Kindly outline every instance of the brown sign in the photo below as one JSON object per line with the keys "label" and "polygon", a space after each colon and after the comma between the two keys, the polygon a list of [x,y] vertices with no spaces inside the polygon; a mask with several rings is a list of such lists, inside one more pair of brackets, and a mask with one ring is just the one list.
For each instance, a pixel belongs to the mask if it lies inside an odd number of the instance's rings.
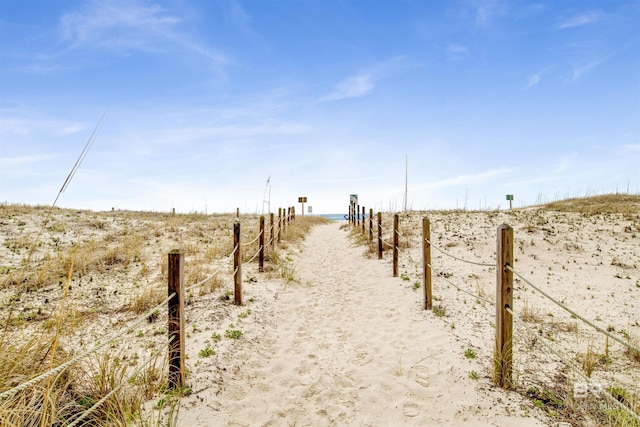
{"label": "brown sign", "polygon": [[299,197],[299,203],[306,203],[307,201],[307,197]]}

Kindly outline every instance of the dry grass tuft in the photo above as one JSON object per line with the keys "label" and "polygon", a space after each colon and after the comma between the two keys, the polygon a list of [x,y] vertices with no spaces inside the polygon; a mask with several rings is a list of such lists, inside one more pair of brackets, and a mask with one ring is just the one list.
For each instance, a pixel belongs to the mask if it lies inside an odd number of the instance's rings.
{"label": "dry grass tuft", "polygon": [[556,211],[565,212],[573,212],[582,213],[587,215],[606,214],[628,214],[626,215],[640,214],[640,195],[620,194],[609,194],[590,197],[578,198],[573,198],[549,203],[542,206],[543,208]]}

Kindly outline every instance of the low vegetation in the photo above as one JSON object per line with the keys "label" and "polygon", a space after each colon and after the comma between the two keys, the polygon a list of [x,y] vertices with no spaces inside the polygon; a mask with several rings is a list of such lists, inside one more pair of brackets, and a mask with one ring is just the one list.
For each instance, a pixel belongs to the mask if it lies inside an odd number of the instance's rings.
{"label": "low vegetation", "polygon": [[[185,255],[184,279],[187,285],[199,282],[218,270],[218,275],[187,293],[188,301],[217,292],[231,276],[232,225],[236,218],[230,215],[172,214],[124,211],[99,212],[0,204],[0,397],[0,426],[50,425],[66,425],[77,420],[78,425],[112,426],[147,425],[170,425],[179,407],[179,391],[167,391],[166,309],[155,307],[167,297],[167,252],[178,247]],[[316,217],[306,217],[289,224],[276,251],[267,250],[268,257],[277,259],[279,250],[300,241],[313,226],[324,220]],[[104,348],[74,363],[56,375],[9,395],[2,394],[102,343]],[[242,236],[258,236],[259,217],[255,215],[241,215]],[[198,351],[199,358],[211,357],[216,353],[210,343]],[[243,335],[240,330],[230,329],[224,333],[226,338],[237,339]],[[254,252],[259,247],[257,243],[245,247],[246,252]],[[252,312],[248,309],[237,316],[246,319]],[[226,300],[214,297],[216,304],[228,304]],[[116,334],[122,335],[111,341],[103,341]],[[220,340],[220,335],[214,333],[213,342]],[[134,321],[138,322],[134,328],[126,329]],[[86,411],[102,400],[99,407]]]}

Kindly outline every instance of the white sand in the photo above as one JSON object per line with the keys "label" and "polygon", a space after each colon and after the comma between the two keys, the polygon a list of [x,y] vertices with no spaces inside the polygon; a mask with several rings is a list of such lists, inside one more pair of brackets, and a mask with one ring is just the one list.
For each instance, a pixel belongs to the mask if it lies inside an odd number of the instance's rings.
{"label": "white sand", "polygon": [[[281,425],[321,426],[340,425],[375,426],[406,425],[479,425],[514,426],[547,425],[533,416],[542,417],[531,403],[516,393],[507,393],[492,387],[489,368],[491,364],[485,353],[473,361],[463,356],[468,343],[459,341],[448,322],[422,309],[421,290],[414,290],[412,284],[392,277],[388,253],[383,261],[363,256],[363,247],[354,247],[338,223],[315,227],[292,259],[301,282],[286,286],[279,280],[266,281],[263,275],[258,275],[258,283],[245,284],[246,299],[253,298],[245,307],[230,307],[230,318],[205,318],[198,323],[204,330],[189,339],[191,374],[188,381],[195,394],[183,400],[178,425],[190,426],[228,425],[232,426]],[[197,352],[214,330],[223,335],[230,319],[245,335],[239,340],[223,340],[216,346],[216,356],[197,360]],[[249,318],[236,321],[236,314],[252,308]],[[468,378],[471,371],[478,372],[479,380]]]}

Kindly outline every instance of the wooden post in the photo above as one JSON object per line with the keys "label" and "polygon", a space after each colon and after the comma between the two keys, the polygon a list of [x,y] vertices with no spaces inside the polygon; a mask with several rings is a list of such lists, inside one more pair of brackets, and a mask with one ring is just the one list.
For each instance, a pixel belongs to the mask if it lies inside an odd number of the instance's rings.
{"label": "wooden post", "polygon": [[506,266],[513,268],[513,228],[506,224],[498,226],[497,235],[497,263],[496,268],[497,272],[496,293],[496,338],[494,360],[494,382],[498,386],[508,390],[512,385],[512,342],[513,320],[512,315],[505,309],[508,308],[513,311],[513,274]]}
{"label": "wooden post", "polygon": [[185,339],[184,316],[184,295],[183,276],[184,254],[178,250],[172,250],[168,255],[168,296],[175,292],[175,296],[168,301],[168,328],[169,348],[169,370],[168,383],[169,389],[175,389],[185,386]]}
{"label": "wooden post", "polygon": [[348,219],[350,225],[351,222],[351,205],[350,203],[348,210]]}
{"label": "wooden post", "polygon": [[356,215],[355,211],[356,209],[356,205],[354,202],[352,205],[352,224],[355,228],[356,222]]}
{"label": "wooden post", "polygon": [[242,249],[241,240],[241,225],[239,221],[235,221],[234,224],[234,248],[236,248],[234,255],[234,305],[242,305],[242,266],[241,247]]}
{"label": "wooden post", "polygon": [[291,220],[291,207],[289,207],[287,208],[287,212],[286,221],[287,225],[289,225]]}
{"label": "wooden post", "polygon": [[282,231],[284,235],[286,233],[287,219],[287,213],[284,207],[283,210],[283,214]]}
{"label": "wooden post", "polygon": [[369,242],[372,242],[373,238],[373,209],[370,208],[369,213]]}
{"label": "wooden post", "polygon": [[236,210],[236,217],[239,217],[240,215],[240,211],[238,207]]}
{"label": "wooden post", "polygon": [[398,231],[399,215],[394,213],[393,242],[394,247],[393,250],[393,277],[398,277]]}
{"label": "wooden post", "polygon": [[430,236],[430,222],[428,218],[424,216],[423,221],[423,280],[424,302],[424,310],[432,310],[432,280],[431,257]]}
{"label": "wooden post", "polygon": [[362,210],[362,233],[365,234],[365,208],[363,205]]}
{"label": "wooden post", "polygon": [[359,227],[360,223],[360,204],[356,205],[356,227]]}
{"label": "wooden post", "polygon": [[265,219],[264,215],[261,215],[260,217],[259,246],[260,244],[259,251],[259,272],[263,272],[264,270],[264,253],[265,249],[264,244],[264,240],[265,235],[264,231],[265,225]]}
{"label": "wooden post", "polygon": [[281,240],[282,222],[282,208],[278,208],[278,229],[277,240],[279,244]]}
{"label": "wooden post", "polygon": [[172,208],[172,216],[175,216],[175,208]]}
{"label": "wooden post", "polygon": [[272,252],[275,248],[275,239],[274,220],[274,213],[270,213],[270,241]]}
{"label": "wooden post", "polygon": [[294,205],[291,209],[292,219],[292,221],[295,221],[295,207]]}
{"label": "wooden post", "polygon": [[383,255],[382,256],[383,251],[382,232],[382,217],[381,212],[378,212],[377,216],[378,224],[378,259],[382,259]]}

